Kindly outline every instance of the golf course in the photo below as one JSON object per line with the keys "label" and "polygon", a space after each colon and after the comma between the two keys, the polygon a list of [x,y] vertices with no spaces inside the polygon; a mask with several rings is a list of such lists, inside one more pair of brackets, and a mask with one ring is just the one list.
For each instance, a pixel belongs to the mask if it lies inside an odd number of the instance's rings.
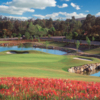
{"label": "golf course", "polygon": [[[99,77],[94,77],[86,75],[82,75],[68,72],[68,68],[75,66],[78,66],[83,65],[89,63],[95,63],[99,62],[99,59],[95,58],[91,58],[93,60],[91,61],[86,61],[75,59],[72,58],[77,57],[79,56],[63,55],[55,55],[41,52],[37,51],[29,51],[29,53],[27,54],[6,54],[7,51],[3,52],[0,52],[0,77],[34,77],[51,78],[60,78],[67,79],[78,80],[89,81],[100,82]],[[84,58],[91,59],[86,57]]]}
{"label": "golf course", "polygon": [[[0,100],[79,100],[86,100],[88,97],[88,100],[99,100],[100,98],[99,88],[100,84],[100,78],[98,77],[87,75],[83,75],[81,74],[68,72],[69,68],[81,66],[87,64],[91,64],[100,63],[100,61],[98,58],[82,56],[77,55],[77,49],[73,48],[66,48],[66,43],[60,42],[44,41],[36,42],[30,41],[26,43],[30,44],[31,42],[32,46],[30,47],[29,45],[28,49],[24,47],[24,45],[25,41],[21,40],[17,40],[19,41],[0,41],[3,46],[0,46],[0,51],[1,49],[0,56]],[[63,54],[59,55],[59,53],[57,54],[48,53],[49,49],[48,48],[49,46],[66,49],[65,50],[65,52],[64,56]],[[44,52],[42,47],[42,51],[36,51],[37,49],[34,50],[33,44],[34,45],[39,45],[46,46],[46,52]],[[87,53],[87,52],[91,54],[95,50],[90,50],[86,51],[82,53]],[[66,51],[73,51],[74,55],[67,55],[71,53],[65,53],[67,52]],[[96,48],[95,51],[99,53],[99,48]],[[15,46],[11,46],[12,42]],[[18,42],[19,45],[14,44]],[[57,49],[51,49],[55,51]],[[19,44],[23,44],[22,43],[24,44],[22,45]],[[4,46],[7,45],[9,46]]]}
{"label": "golf course", "polygon": [[100,100],[100,0],[84,0],[25,0],[0,0],[0,100]]}

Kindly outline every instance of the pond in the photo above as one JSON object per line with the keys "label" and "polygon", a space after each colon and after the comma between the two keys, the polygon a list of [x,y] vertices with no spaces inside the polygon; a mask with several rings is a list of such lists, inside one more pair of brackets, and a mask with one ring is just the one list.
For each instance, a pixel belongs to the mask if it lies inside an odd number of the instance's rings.
{"label": "pond", "polygon": [[82,72],[78,74],[87,75],[93,76],[100,77],[100,70],[95,70],[97,69],[93,70],[89,72]]}
{"label": "pond", "polygon": [[41,48],[37,48],[30,46],[32,47],[26,47],[28,46],[24,47],[26,46],[23,47],[19,46],[5,47],[0,46],[0,52],[10,50],[14,50],[23,51],[21,50],[25,51],[30,50],[34,50],[48,53],[58,55],[63,55],[67,53],[65,52],[60,50],[48,49]]}
{"label": "pond", "polygon": [[97,71],[96,73],[89,75],[92,76],[100,77],[100,71]]}

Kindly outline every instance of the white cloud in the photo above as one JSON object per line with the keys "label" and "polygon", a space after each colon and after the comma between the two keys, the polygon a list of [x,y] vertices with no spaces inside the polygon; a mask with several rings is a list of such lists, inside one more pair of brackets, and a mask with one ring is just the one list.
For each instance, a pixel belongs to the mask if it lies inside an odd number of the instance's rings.
{"label": "white cloud", "polygon": [[63,1],[67,1],[67,2],[71,0],[60,0]]}
{"label": "white cloud", "polygon": [[100,12],[99,11],[96,15],[96,16],[100,16]]}
{"label": "white cloud", "polygon": [[5,5],[0,5],[0,13],[5,13],[12,14],[21,15],[25,12],[33,12],[36,11],[32,8],[42,9],[45,9],[47,7],[55,7],[56,5],[56,1],[54,0],[42,0],[44,1],[38,0],[13,0],[10,2],[5,3]]}
{"label": "white cloud", "polygon": [[68,7],[68,5],[64,3],[62,6],[59,6],[58,4],[58,8],[61,8]]}
{"label": "white cloud", "polygon": [[[71,16],[75,16],[75,18],[79,18],[86,17],[86,14],[81,13],[77,14],[76,12],[71,13],[63,12],[57,12],[59,13],[55,13],[44,15],[46,16],[40,15],[35,15],[34,13],[33,17],[34,16],[41,19],[49,19],[50,18],[55,19],[59,19],[59,18],[63,19],[67,19],[73,17]],[[60,15],[63,15],[65,17],[60,17]]]}
{"label": "white cloud", "polygon": [[87,10],[84,12],[89,12],[89,10]]}
{"label": "white cloud", "polygon": [[47,7],[55,7],[56,5],[56,1],[54,0],[41,0],[43,1],[39,0],[13,0],[10,2],[5,3],[10,6],[12,6],[24,8],[32,8],[41,9],[45,9]]}
{"label": "white cloud", "polygon": [[[23,17],[11,16],[7,16],[6,17],[16,19],[23,20],[27,20],[31,18],[32,17]],[[3,16],[4,18],[5,16]]]}
{"label": "white cloud", "polygon": [[34,16],[41,19],[43,19],[47,16],[40,15],[34,14],[36,15],[32,15]]}
{"label": "white cloud", "polygon": [[76,3],[71,3],[71,6],[75,8],[77,10],[81,9],[80,8],[79,5],[74,4]]}
{"label": "white cloud", "polygon": [[71,1],[69,0],[64,0],[67,1]]}
{"label": "white cloud", "polygon": [[29,8],[19,8],[12,6],[10,6],[0,5],[0,13],[5,13],[12,14],[21,15],[25,12],[34,12],[34,10]]}
{"label": "white cloud", "polygon": [[39,18],[41,19],[50,18],[51,18],[55,19],[59,14],[60,13],[55,13],[51,14],[48,14],[44,16],[42,15],[32,15]]}

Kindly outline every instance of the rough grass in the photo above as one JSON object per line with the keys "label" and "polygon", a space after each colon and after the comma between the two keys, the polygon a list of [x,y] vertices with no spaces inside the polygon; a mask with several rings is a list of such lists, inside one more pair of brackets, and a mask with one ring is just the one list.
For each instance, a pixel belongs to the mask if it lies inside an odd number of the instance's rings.
{"label": "rough grass", "polygon": [[95,58],[92,58],[93,61],[89,61],[87,62],[79,60],[72,59],[75,57],[79,57],[77,56],[62,56],[49,54],[36,51],[29,51],[29,54],[13,54],[7,55],[6,52],[1,52],[0,55],[0,77],[5,77],[6,75],[6,77],[10,76],[15,77],[20,77],[18,76],[23,77],[23,76],[26,77],[40,77],[57,78],[61,78],[77,80],[92,81],[100,81],[100,78],[96,77],[89,76],[85,75],[76,74],[67,72],[68,68],[73,66],[77,66],[89,63],[92,63],[99,62],[100,60]]}
{"label": "rough grass", "polygon": [[[55,46],[62,47],[66,46],[66,43],[62,42],[58,42],[48,41],[48,46]],[[46,42],[44,41],[42,42],[40,43],[43,43],[45,46]]]}
{"label": "rough grass", "polygon": [[9,43],[9,41],[0,41],[0,43]]}
{"label": "rough grass", "polygon": [[100,56],[100,47],[98,48],[96,48],[91,50],[85,51],[86,53],[93,54],[99,54]]}

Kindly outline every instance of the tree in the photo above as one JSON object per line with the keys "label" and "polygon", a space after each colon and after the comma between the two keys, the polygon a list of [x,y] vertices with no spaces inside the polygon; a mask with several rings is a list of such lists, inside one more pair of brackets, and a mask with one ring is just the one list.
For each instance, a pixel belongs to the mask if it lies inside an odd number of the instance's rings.
{"label": "tree", "polygon": [[48,34],[54,35],[55,29],[54,27],[51,27],[48,32]]}
{"label": "tree", "polygon": [[43,36],[43,34],[40,34],[41,39]]}
{"label": "tree", "polygon": [[25,36],[27,40],[31,37],[30,36],[29,32],[25,32]]}
{"label": "tree", "polygon": [[46,20],[46,27],[49,28],[53,27],[52,21],[51,17],[50,19]]}
{"label": "tree", "polygon": [[37,35],[34,35],[35,39],[37,39]]}
{"label": "tree", "polygon": [[87,35],[86,37],[86,41],[89,39]]}
{"label": "tree", "polygon": [[33,41],[33,37],[32,35],[30,39]]}
{"label": "tree", "polygon": [[80,43],[77,39],[76,45],[77,51],[78,53],[78,49],[80,45]]}
{"label": "tree", "polygon": [[34,35],[36,33],[36,29],[35,24],[34,26],[32,22],[31,21],[28,27],[28,32],[32,35]]}
{"label": "tree", "polygon": [[6,21],[5,25],[6,23],[6,29],[11,30],[13,29],[13,23],[10,22],[12,21]]}
{"label": "tree", "polygon": [[45,43],[46,47],[47,50],[49,43],[47,40]]}
{"label": "tree", "polygon": [[13,29],[15,33],[19,33],[19,29],[20,23],[18,20],[14,22],[14,28]]}
{"label": "tree", "polygon": [[38,36],[38,42],[40,42],[40,38]]}
{"label": "tree", "polygon": [[43,31],[44,34],[42,35],[46,36],[49,30],[48,28],[44,28],[44,33]]}
{"label": "tree", "polygon": [[90,14],[88,14],[82,26],[82,29],[85,30],[85,31],[88,35],[93,34],[95,33],[93,32],[92,29],[95,24],[96,20],[95,16],[93,16]]}
{"label": "tree", "polygon": [[92,41],[95,41],[95,39],[93,35],[92,37]]}
{"label": "tree", "polygon": [[20,46],[22,49],[23,52],[23,46],[24,46],[21,42]]}
{"label": "tree", "polygon": [[7,32],[7,31],[8,30],[4,29],[2,31],[5,36]]}
{"label": "tree", "polygon": [[21,34],[19,32],[18,36],[18,40],[20,40]]}
{"label": "tree", "polygon": [[6,38],[6,35],[3,35],[3,38]]}
{"label": "tree", "polygon": [[66,34],[66,39],[67,39],[71,40],[72,38],[72,33],[71,32],[68,34]]}
{"label": "tree", "polygon": [[13,38],[13,35],[11,35],[11,38]]}
{"label": "tree", "polygon": [[16,37],[16,33],[13,33],[13,37]]}
{"label": "tree", "polygon": [[89,50],[90,48],[91,42],[89,38],[87,37],[86,36],[86,40],[89,46]]}
{"label": "tree", "polygon": [[78,33],[76,32],[74,32],[73,35],[74,38],[76,39],[78,35]]}
{"label": "tree", "polygon": [[52,37],[50,36],[52,35],[48,34],[48,38]]}
{"label": "tree", "polygon": [[43,29],[40,25],[36,24],[38,25],[35,25],[36,29],[35,27],[35,34],[39,36],[43,36],[45,33],[44,27]]}

